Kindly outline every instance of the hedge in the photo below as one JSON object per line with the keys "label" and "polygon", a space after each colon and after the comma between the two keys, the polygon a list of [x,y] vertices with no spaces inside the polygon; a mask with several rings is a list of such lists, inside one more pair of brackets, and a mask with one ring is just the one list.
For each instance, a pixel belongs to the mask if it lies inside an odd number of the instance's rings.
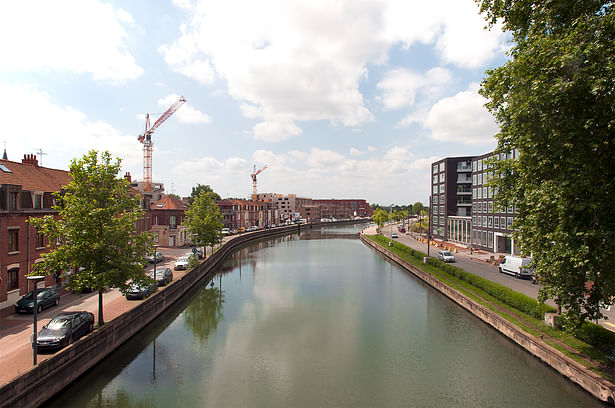
{"label": "hedge", "polygon": [[[502,285],[476,275],[454,266],[441,261],[436,258],[428,258],[428,264],[443,271],[448,274],[468,283],[473,286],[482,290],[496,299],[513,308],[543,321],[545,313],[549,312],[553,313],[557,310],[552,307]],[[407,255],[422,261],[426,255],[420,252],[401,244],[394,242],[394,249],[401,255]],[[369,237],[378,243],[384,246],[388,245],[389,239],[379,235]]]}

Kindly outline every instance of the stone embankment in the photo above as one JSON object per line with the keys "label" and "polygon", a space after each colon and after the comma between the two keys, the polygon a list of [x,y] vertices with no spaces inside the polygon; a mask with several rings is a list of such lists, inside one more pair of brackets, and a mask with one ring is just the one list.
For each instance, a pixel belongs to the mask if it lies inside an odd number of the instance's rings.
{"label": "stone embankment", "polygon": [[[58,352],[52,357],[41,362],[30,370],[4,385],[0,389],[0,408],[14,408],[36,407],[41,405],[111,353],[118,347],[145,327],[181,298],[200,281],[211,279],[215,273],[215,269],[227,254],[244,243],[269,236],[294,233],[298,230],[333,224],[327,223],[314,223],[302,225],[293,225],[239,235],[229,240],[197,267],[141,303],[106,324],[92,333]],[[334,225],[360,223],[366,220],[337,221]]]}
{"label": "stone embankment", "polygon": [[399,265],[406,270],[450,299],[469,312],[494,328],[511,340],[573,382],[577,384],[598,399],[613,405],[615,401],[615,385],[565,355],[544,342],[540,337],[536,337],[529,334],[484,306],[445,284],[426,272],[404,260],[386,248],[375,243],[361,234],[361,240],[367,245]]}

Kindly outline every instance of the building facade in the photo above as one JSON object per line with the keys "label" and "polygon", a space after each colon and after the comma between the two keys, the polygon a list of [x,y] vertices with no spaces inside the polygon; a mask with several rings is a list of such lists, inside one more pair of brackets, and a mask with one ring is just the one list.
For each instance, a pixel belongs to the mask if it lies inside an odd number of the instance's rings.
{"label": "building facade", "polygon": [[322,216],[326,218],[332,218],[341,219],[359,217],[370,217],[373,215],[373,211],[370,205],[363,199],[313,199],[312,203],[316,205],[323,205]]}
{"label": "building facade", "polygon": [[472,156],[454,157],[439,160],[431,165],[430,227],[431,235],[436,238],[469,245],[471,237],[472,205]]}
{"label": "building facade", "polygon": [[491,252],[517,254],[518,252],[510,235],[514,218],[514,208],[510,207],[499,209],[494,206],[494,190],[488,186],[488,181],[493,176],[490,161],[517,157],[518,153],[498,154],[491,152],[478,156],[453,157],[443,159],[431,164],[430,229],[433,238],[453,242]]}
{"label": "building facade", "polygon": [[[69,181],[69,175],[67,171],[52,169],[39,166],[35,155],[25,155],[21,163],[0,159],[0,310],[11,306],[23,295],[34,288],[28,286],[26,276],[35,270],[36,263],[41,262],[48,243],[47,239],[27,222],[32,218],[58,214],[52,207],[56,204],[53,193],[60,191]],[[51,286],[57,283],[53,276],[46,276],[43,282],[39,283],[39,287]]]}
{"label": "building facade", "polygon": [[158,245],[166,247],[174,247],[186,245],[191,243],[191,238],[187,227],[184,225],[186,205],[179,199],[171,195],[164,195],[161,199],[151,204],[150,210],[151,230],[154,235],[154,240]]}
{"label": "building facade", "polygon": [[280,221],[280,217],[275,205],[271,201],[265,200],[251,200],[229,199],[224,199],[217,203],[223,218],[223,228],[227,228],[230,230],[244,231],[250,227],[264,228],[273,224],[277,225]]}

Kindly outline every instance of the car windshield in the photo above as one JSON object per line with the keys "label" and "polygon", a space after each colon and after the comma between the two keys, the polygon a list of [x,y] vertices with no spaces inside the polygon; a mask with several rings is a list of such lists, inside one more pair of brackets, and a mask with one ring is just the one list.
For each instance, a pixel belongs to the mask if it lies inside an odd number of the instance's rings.
{"label": "car windshield", "polygon": [[188,262],[188,257],[184,256],[182,258],[181,256],[178,260],[178,262]]}
{"label": "car windshield", "polygon": [[[28,299],[32,300],[33,298],[33,292],[30,292],[23,296],[24,299]],[[46,291],[38,291],[37,294],[37,299],[38,299],[42,298],[45,292]]]}
{"label": "car windshield", "polygon": [[70,327],[71,321],[71,319],[66,317],[55,317],[46,325],[47,329],[52,330],[61,330]]}
{"label": "car windshield", "polygon": [[452,256],[452,253],[447,251],[445,251],[441,254],[443,254],[443,256]]}

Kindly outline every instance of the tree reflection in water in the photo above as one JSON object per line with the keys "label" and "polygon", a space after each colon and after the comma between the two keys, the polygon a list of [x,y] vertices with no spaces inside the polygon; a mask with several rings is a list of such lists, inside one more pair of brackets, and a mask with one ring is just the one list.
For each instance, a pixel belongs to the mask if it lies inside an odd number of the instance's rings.
{"label": "tree reflection in water", "polygon": [[184,323],[187,328],[192,331],[194,337],[199,340],[200,344],[205,344],[210,334],[216,330],[220,320],[222,319],[222,305],[224,301],[223,295],[223,291],[217,287],[209,288],[205,287],[183,312],[184,318]]}

